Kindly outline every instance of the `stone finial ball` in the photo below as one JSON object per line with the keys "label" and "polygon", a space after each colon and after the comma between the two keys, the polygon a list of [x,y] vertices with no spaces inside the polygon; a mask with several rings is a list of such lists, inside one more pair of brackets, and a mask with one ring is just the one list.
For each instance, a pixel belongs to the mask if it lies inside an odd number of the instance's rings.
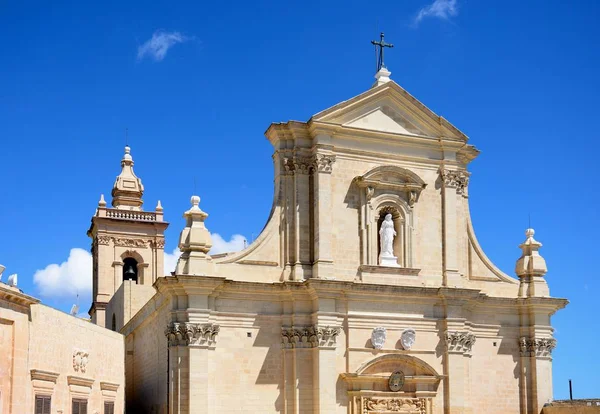
{"label": "stone finial ball", "polygon": [[534,229],[530,228],[528,228],[525,233],[528,238],[531,237],[533,237],[535,233]]}
{"label": "stone finial ball", "polygon": [[194,206],[198,206],[200,202],[200,197],[196,195],[195,195],[191,197],[191,204]]}

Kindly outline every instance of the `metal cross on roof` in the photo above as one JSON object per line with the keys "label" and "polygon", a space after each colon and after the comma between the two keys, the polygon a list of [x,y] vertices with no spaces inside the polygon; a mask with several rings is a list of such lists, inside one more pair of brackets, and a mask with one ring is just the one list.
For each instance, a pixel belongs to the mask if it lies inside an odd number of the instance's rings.
{"label": "metal cross on roof", "polygon": [[[385,67],[384,60],[384,47],[393,48],[393,44],[385,43],[384,38],[384,34],[382,31],[380,34],[380,40],[379,42],[375,41],[371,41],[372,44],[375,45],[375,49],[377,58],[377,70],[375,71],[379,71],[382,67]],[[379,48],[379,51],[376,49]]]}

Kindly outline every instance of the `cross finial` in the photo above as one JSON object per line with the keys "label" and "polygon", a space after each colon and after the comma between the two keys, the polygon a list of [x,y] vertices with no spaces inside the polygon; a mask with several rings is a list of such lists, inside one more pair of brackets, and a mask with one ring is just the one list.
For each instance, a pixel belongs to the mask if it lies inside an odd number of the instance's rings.
{"label": "cross finial", "polygon": [[384,38],[384,34],[382,31],[380,34],[380,42],[374,41],[370,42],[375,46],[376,56],[376,66],[377,64],[376,73],[383,67],[385,67],[384,60],[384,47],[393,48],[394,46],[393,44],[385,43]]}

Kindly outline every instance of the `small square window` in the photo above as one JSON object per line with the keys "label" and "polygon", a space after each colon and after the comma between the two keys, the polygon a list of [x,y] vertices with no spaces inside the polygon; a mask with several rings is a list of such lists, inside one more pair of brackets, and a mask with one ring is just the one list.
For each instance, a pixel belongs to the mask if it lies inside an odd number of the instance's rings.
{"label": "small square window", "polygon": [[36,395],[35,400],[35,414],[51,414],[51,397],[49,396]]}
{"label": "small square window", "polygon": [[247,332],[247,336],[248,338],[252,338],[252,333],[251,332]]}
{"label": "small square window", "polygon": [[104,402],[104,414],[114,414],[114,402]]}
{"label": "small square window", "polygon": [[87,400],[81,399],[73,399],[72,402],[72,414],[87,414]]}

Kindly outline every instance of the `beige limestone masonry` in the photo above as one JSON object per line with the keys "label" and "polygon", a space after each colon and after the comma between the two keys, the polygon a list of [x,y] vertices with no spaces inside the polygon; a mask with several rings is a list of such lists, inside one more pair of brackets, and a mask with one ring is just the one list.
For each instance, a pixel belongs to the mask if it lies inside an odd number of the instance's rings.
{"label": "beige limestone masonry", "polygon": [[[93,321],[107,325],[115,314],[116,326],[125,337],[126,394],[128,411],[151,413],[299,413],[538,414],[552,397],[552,351],[556,345],[550,317],[568,301],[551,297],[544,276],[547,270],[532,229],[527,229],[513,276],[499,270],[486,256],[476,238],[469,212],[469,164],[479,153],[461,131],[431,111],[392,80],[385,69],[370,90],[315,115],[307,122],[272,123],[265,134],[273,146],[275,196],[270,216],[260,236],[243,251],[210,257],[210,218],[200,207],[200,197],[193,196],[179,240],[181,257],[172,275],[160,276],[166,224],[161,206],[153,214],[141,211],[143,187],[131,168],[133,161],[127,148],[113,192],[112,209],[101,199],[89,233],[93,241],[94,287]],[[379,266],[379,226],[385,214],[391,214],[397,236],[392,245],[397,267]],[[128,281],[124,262],[141,264],[135,279]],[[401,345],[404,332],[415,330],[414,346]],[[382,346],[377,346],[371,339],[375,328],[386,335]],[[404,381],[395,391],[390,385],[392,377]],[[120,183],[129,180],[134,184],[129,189]]]}
{"label": "beige limestone masonry", "polygon": [[17,289],[0,283],[0,347],[2,354],[0,361],[0,412],[10,414],[34,413],[35,395],[51,396],[51,413],[70,413],[72,398],[87,399],[89,413],[103,413],[104,402],[114,402],[115,412],[123,412],[125,384],[124,355],[124,338],[119,334],[95,325],[87,321],[40,304],[38,300],[22,293]]}

